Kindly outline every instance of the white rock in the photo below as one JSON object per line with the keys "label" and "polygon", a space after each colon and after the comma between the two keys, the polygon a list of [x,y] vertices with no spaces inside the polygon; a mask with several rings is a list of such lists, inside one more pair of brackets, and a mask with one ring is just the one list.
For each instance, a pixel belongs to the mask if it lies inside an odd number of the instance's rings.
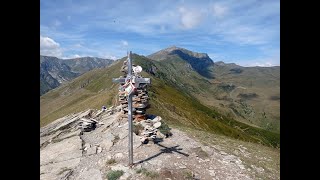
{"label": "white rock", "polygon": [[87,155],[89,155],[96,154],[97,150],[96,146],[93,146],[87,149]]}
{"label": "white rock", "polygon": [[215,171],[213,170],[209,170],[209,174],[212,176],[215,176]]}
{"label": "white rock", "polygon": [[122,159],[124,157],[123,153],[117,153],[113,156],[117,159]]}
{"label": "white rock", "polygon": [[163,119],[159,116],[157,116],[153,119],[152,120],[152,121],[156,121],[157,122],[162,120]]}
{"label": "white rock", "polygon": [[68,138],[58,142],[47,145],[45,148],[40,151],[40,165],[47,164],[47,163],[64,161],[82,156],[82,141],[79,136],[74,136],[69,138]]}
{"label": "white rock", "polygon": [[152,126],[155,128],[159,128],[161,126],[161,122],[157,122]]}
{"label": "white rock", "polygon": [[84,171],[80,173],[78,178],[76,179],[83,180],[103,180],[102,177],[100,170],[91,168],[91,169]]}
{"label": "white rock", "polygon": [[98,146],[97,149],[97,153],[101,153],[102,151],[102,147]]}

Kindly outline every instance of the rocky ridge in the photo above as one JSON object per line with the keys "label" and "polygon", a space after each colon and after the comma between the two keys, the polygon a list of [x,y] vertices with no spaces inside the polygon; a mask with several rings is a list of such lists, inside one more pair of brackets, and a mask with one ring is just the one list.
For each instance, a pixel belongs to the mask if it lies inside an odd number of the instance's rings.
{"label": "rocky ridge", "polygon": [[[122,114],[120,106],[116,107],[112,107],[106,110],[89,110],[68,115],[55,121],[40,129],[40,179],[93,179],[97,180],[106,178],[108,172],[116,170],[121,170],[125,173],[119,179],[150,179],[148,175],[153,174],[155,179],[256,179],[252,171],[263,174],[268,171],[263,168],[259,167],[248,168],[239,157],[209,145],[205,145],[194,139],[189,137],[186,133],[176,129],[171,129],[172,134],[169,138],[162,137],[158,142],[145,144],[141,143],[140,137],[133,132],[134,164],[133,168],[128,168],[128,125],[126,120],[120,117]],[[245,147],[240,147],[239,152],[248,155],[248,152]],[[279,179],[278,173],[268,178],[275,179]],[[161,119],[158,115],[149,121],[155,121]],[[146,123],[146,121],[141,121],[139,123]]]}

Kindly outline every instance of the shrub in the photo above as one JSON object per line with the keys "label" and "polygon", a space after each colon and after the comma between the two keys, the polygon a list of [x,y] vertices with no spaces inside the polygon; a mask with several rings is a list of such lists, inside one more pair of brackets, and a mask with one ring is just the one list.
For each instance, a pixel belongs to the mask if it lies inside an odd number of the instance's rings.
{"label": "shrub", "polygon": [[113,141],[112,139],[113,144],[117,143],[120,139],[119,135],[115,135]]}
{"label": "shrub", "polygon": [[184,178],[184,179],[193,180],[194,178],[194,176],[192,172],[190,171],[185,171],[183,172]]}
{"label": "shrub", "polygon": [[116,162],[117,161],[113,158],[112,158],[108,160],[107,160],[106,164],[109,164],[107,165],[111,164],[115,164]]}
{"label": "shrub", "polygon": [[162,121],[161,120],[161,125],[158,129],[159,131],[167,137],[171,136],[172,134],[170,130],[171,130],[167,124]]}
{"label": "shrub", "polygon": [[116,180],[120,178],[118,177],[121,177],[124,173],[124,171],[120,170],[115,170],[117,171],[112,171],[108,172],[107,177],[108,180]]}
{"label": "shrub", "polygon": [[160,175],[156,172],[152,171],[148,171],[148,170],[144,168],[139,168],[141,169],[136,170],[136,173],[140,174],[141,173],[146,176],[151,178],[155,178],[159,176]]}

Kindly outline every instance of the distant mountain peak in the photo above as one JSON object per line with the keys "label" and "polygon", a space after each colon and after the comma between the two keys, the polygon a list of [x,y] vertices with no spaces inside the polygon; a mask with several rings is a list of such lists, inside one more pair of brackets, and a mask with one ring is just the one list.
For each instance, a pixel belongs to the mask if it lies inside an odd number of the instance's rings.
{"label": "distant mountain peak", "polygon": [[184,48],[178,47],[174,45],[173,45],[159,51],[148,56],[150,58],[156,60],[161,60],[166,59],[163,57],[170,55],[178,55],[182,53],[187,54],[187,55],[192,56],[196,58],[210,58],[207,53],[200,53],[192,51],[189,50]]}
{"label": "distant mountain peak", "polygon": [[201,75],[208,78],[213,78],[213,75],[210,69],[213,65],[214,64],[211,58],[205,53],[200,53],[191,51],[184,48],[179,47],[175,46],[171,46],[169,47],[152,54],[146,57],[157,61],[170,60],[177,60],[179,59],[184,61],[190,64],[191,67]]}
{"label": "distant mountain peak", "polygon": [[227,64],[222,61],[218,61],[214,63],[217,65],[223,66]]}
{"label": "distant mountain peak", "polygon": [[186,49],[179,47],[178,47],[174,45],[172,46],[170,46],[164,49],[159,51],[159,52],[163,51],[167,52],[171,52],[177,50],[186,50]]}

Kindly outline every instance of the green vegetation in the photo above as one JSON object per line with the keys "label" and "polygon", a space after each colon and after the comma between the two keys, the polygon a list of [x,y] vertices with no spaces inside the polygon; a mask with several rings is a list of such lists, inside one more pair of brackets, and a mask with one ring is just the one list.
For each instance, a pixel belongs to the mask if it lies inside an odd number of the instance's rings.
{"label": "green vegetation", "polygon": [[108,180],[116,180],[120,178],[124,173],[124,171],[120,170],[115,170],[117,171],[112,171],[108,172],[107,177]]}
{"label": "green vegetation", "polygon": [[158,129],[159,131],[167,137],[172,135],[171,131],[169,130],[171,130],[167,124],[163,121],[162,120],[161,125]]}
{"label": "green vegetation", "polygon": [[108,160],[107,160],[106,164],[109,165],[117,163],[115,162],[117,161],[113,158],[112,158]]}
{"label": "green vegetation", "polygon": [[[209,93],[215,94],[215,85],[211,84],[211,81],[207,80],[192,70],[185,70],[186,63],[181,60],[176,60],[170,61],[164,60],[160,62],[154,61],[142,56],[134,55],[134,64],[140,64],[146,72],[141,73],[143,76],[151,78],[152,83],[149,88],[151,108],[147,110],[147,114],[154,114],[162,117],[164,124],[160,131],[164,131],[166,133],[169,129],[165,124],[172,126],[183,127],[190,127],[196,130],[206,131],[215,134],[219,134],[245,141],[258,143],[269,146],[276,147],[280,147],[280,134],[256,127],[251,126],[245,123],[237,121],[229,112],[224,113],[224,109],[219,109],[214,106],[209,106],[206,101],[216,102]],[[110,103],[116,106],[116,96],[118,89],[118,84],[112,82],[112,78],[121,76],[120,69],[123,60],[115,62],[110,68],[96,69],[88,72],[68,83],[51,91],[40,97],[40,102],[41,106],[40,111],[40,125],[43,126],[51,122],[56,119],[72,113],[82,111],[89,108],[96,109],[100,109],[103,104]],[[270,120],[266,119],[262,121],[269,129],[276,128],[275,124],[267,124]],[[88,82],[86,86],[80,88],[82,84]],[[246,74],[246,68],[241,74]],[[201,98],[200,94],[204,95],[205,98]],[[270,116],[266,113],[267,118]]]}
{"label": "green vegetation", "polygon": [[232,137],[238,139],[251,142],[256,142],[270,146],[276,147],[280,147],[280,135],[263,129],[252,127],[248,125],[227,117],[204,105],[194,98],[178,90],[167,85],[160,81],[153,79],[153,84],[150,90],[155,93],[155,97],[150,99],[153,106],[147,111],[161,116],[166,120],[167,123],[178,125],[176,124],[190,126],[195,128],[205,130],[213,133],[217,133]]}
{"label": "green vegetation", "polygon": [[120,139],[119,135],[115,135],[113,141],[112,139],[113,144],[117,143]]}
{"label": "green vegetation", "polygon": [[[279,96],[280,88],[280,72],[279,67],[271,67],[267,68],[261,67],[241,67],[234,64],[223,65],[223,66],[218,65],[210,66],[208,71],[214,72],[214,79],[206,78],[202,76],[193,70],[190,70],[189,65],[186,61],[178,57],[169,57],[166,59],[159,61],[154,61],[142,56],[136,55],[134,57],[135,62],[143,67],[150,75],[163,81],[167,85],[175,88],[187,95],[193,97],[201,102],[203,105],[217,109],[225,115],[229,114],[231,118],[247,124],[267,129],[273,132],[280,133],[280,106],[279,102],[270,97]],[[247,108],[236,101],[242,98],[245,100],[247,105],[252,107],[252,114],[245,114],[246,109]],[[259,117],[255,115],[263,112],[264,110],[268,117],[262,122]],[[235,104],[232,109],[228,107],[231,101]],[[151,73],[150,68],[157,69]],[[243,97],[243,93],[249,95],[249,98],[245,94]],[[267,126],[267,124],[272,124],[272,126]],[[222,108],[221,104],[225,105]]]}
{"label": "green vegetation", "polygon": [[188,170],[187,171],[183,171],[183,173],[184,179],[189,180],[193,180],[194,178],[194,176],[192,172]]}
{"label": "green vegetation", "polygon": [[[119,77],[121,74],[119,70],[122,64],[116,61],[111,68],[95,69],[90,71],[59,87],[55,89],[50,91],[44,95],[40,97],[40,126],[44,126],[52,121],[71,113],[78,112],[85,110],[89,108],[96,109],[100,109],[104,105],[110,106],[115,104],[116,97],[118,85],[112,83],[112,77]],[[85,87],[81,88],[82,84],[89,82]]]}
{"label": "green vegetation", "polygon": [[154,178],[158,177],[159,175],[157,172],[151,171],[144,168],[139,168],[141,169],[137,169],[136,172],[136,173],[140,174],[141,173],[147,177]]}

